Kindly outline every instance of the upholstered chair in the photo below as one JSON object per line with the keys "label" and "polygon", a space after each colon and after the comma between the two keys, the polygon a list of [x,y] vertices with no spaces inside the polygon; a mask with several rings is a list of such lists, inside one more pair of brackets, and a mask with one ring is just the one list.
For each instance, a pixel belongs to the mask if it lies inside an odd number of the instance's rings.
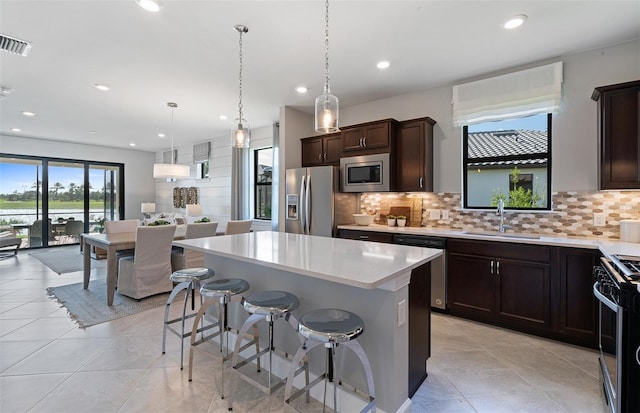
{"label": "upholstered chair", "polygon": [[[195,268],[204,267],[204,254],[200,252],[182,248],[174,247],[171,258],[172,271],[175,271],[186,268]],[[218,222],[207,222],[205,223],[199,223],[187,224],[186,227],[185,239],[191,239],[215,236],[218,225]]]}
{"label": "upholstered chair", "polygon": [[115,220],[113,221],[105,221],[105,229],[107,234],[116,233],[135,232],[141,221],[135,220]]}
{"label": "upholstered chair", "polygon": [[250,220],[235,220],[237,221],[231,220],[233,221],[228,221],[225,232],[225,235],[237,234],[250,232],[252,221]]}
{"label": "upholstered chair", "polygon": [[80,235],[84,230],[84,222],[81,220],[70,220],[65,224],[64,231],[64,235],[67,240],[72,240],[77,243],[80,239]]}
{"label": "upholstered chair", "polygon": [[117,291],[121,294],[135,299],[139,299],[164,292],[170,292],[173,288],[173,283],[170,279],[171,272],[171,249],[176,227],[175,225],[165,225],[150,227],[137,227],[136,236],[136,244],[134,256],[120,257],[119,262],[119,270],[117,285]]}

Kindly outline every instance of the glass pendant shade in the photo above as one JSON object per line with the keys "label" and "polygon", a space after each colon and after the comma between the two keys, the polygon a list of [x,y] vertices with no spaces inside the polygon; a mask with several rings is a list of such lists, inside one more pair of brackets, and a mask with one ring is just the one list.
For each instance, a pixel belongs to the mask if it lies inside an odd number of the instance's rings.
{"label": "glass pendant shade", "polygon": [[155,178],[190,178],[190,166],[188,165],[176,164],[154,163],[153,176]]}
{"label": "glass pendant shade", "polygon": [[316,98],[315,103],[315,131],[321,133],[328,133],[339,132],[339,102],[337,97],[327,92],[326,93]]}
{"label": "glass pendant shade", "polygon": [[236,118],[233,123],[234,127],[231,131],[232,146],[236,148],[249,148],[251,135],[250,126],[249,122],[245,119],[241,119]]}

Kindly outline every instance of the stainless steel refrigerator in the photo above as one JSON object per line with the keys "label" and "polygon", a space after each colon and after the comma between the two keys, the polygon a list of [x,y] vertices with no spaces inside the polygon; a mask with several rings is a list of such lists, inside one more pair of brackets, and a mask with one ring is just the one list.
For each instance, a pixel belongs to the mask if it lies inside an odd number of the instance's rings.
{"label": "stainless steel refrigerator", "polygon": [[336,226],[355,223],[351,214],[359,212],[359,193],[339,193],[339,168],[332,166],[318,166],[320,167],[286,169],[285,220],[285,232],[332,237],[336,234]]}

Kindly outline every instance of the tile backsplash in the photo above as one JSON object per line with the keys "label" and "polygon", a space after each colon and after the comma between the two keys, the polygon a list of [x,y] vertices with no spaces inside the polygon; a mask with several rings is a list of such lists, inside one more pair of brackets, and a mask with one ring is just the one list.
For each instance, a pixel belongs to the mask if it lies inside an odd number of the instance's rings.
{"label": "tile backsplash", "polygon": [[[551,236],[574,236],[619,239],[620,233],[620,221],[626,219],[640,219],[640,191],[569,191],[552,193],[552,211],[516,212],[505,211],[505,223],[513,226],[509,231],[543,234]],[[394,201],[403,204],[413,198],[422,198],[422,226],[432,228],[483,231],[492,231],[497,230],[499,219],[493,210],[462,210],[461,193],[362,193],[361,198],[361,209],[363,213],[378,213],[387,205],[393,205]],[[606,215],[606,226],[594,226],[594,216],[597,212]],[[449,219],[442,219],[442,211],[448,211]],[[440,219],[430,218],[439,214]],[[439,210],[434,214],[430,213]]]}

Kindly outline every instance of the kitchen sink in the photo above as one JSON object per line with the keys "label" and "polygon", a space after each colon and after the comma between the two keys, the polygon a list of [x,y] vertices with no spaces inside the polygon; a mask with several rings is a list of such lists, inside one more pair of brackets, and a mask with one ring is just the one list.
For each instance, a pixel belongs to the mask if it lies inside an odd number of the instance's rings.
{"label": "kitchen sink", "polygon": [[505,237],[512,238],[535,239],[539,239],[541,235],[534,234],[516,233],[512,233],[504,232],[506,233],[501,233],[497,231],[464,231],[463,234],[474,235],[486,236]]}

